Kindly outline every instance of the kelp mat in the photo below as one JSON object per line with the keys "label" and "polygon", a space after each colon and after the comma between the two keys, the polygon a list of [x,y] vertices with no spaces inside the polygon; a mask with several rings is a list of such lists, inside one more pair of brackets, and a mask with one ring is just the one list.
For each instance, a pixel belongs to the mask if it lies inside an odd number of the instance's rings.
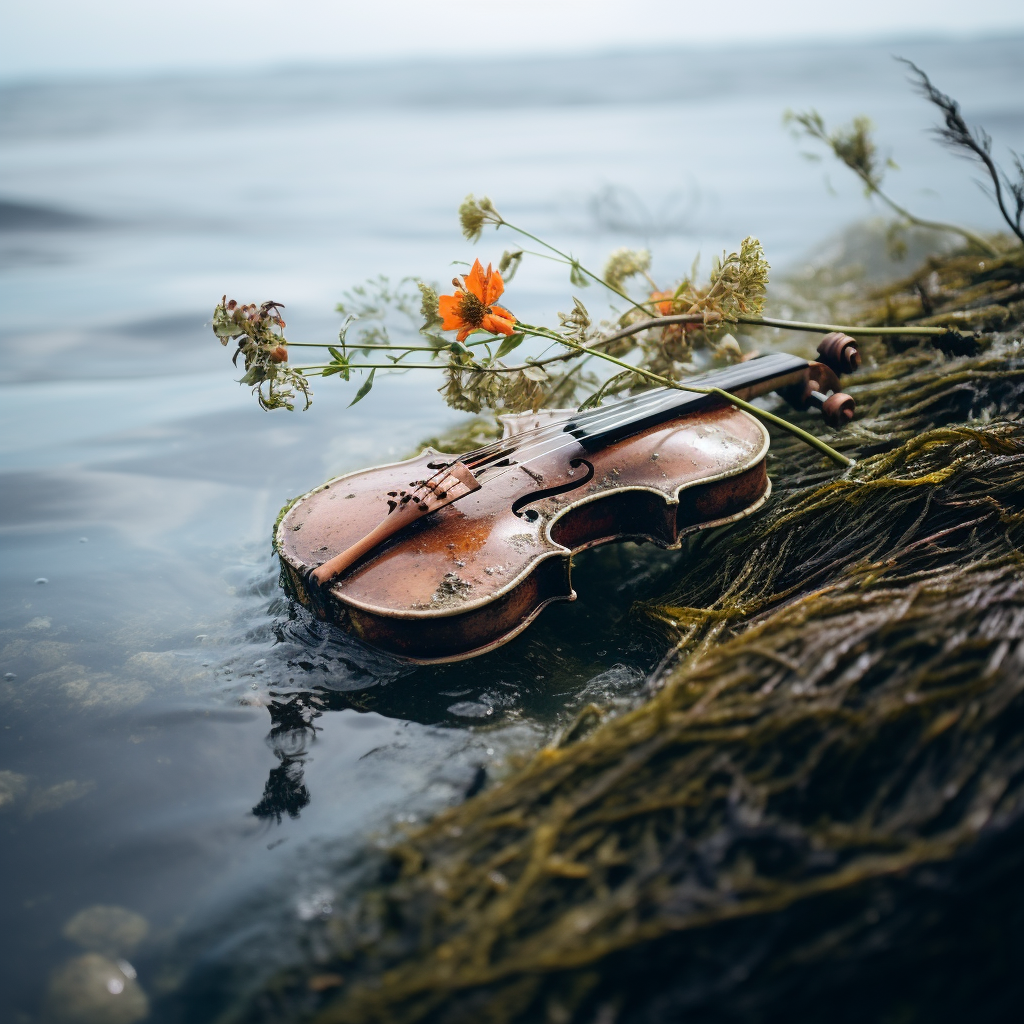
{"label": "kelp mat", "polygon": [[[1004,1019],[1016,1011],[1024,989],[1024,558],[1024,424],[1018,419],[1024,376],[1021,330],[1024,263],[1018,254],[996,266],[966,257],[936,261],[877,299],[897,322],[941,315],[992,332],[960,354],[889,338],[865,346],[869,368],[850,381],[859,419],[830,442],[859,460],[843,474],[788,437],[775,436],[770,467],[776,495],[763,514],[693,541],[673,592],[635,608],[637,619],[661,624],[673,649],[641,705],[614,718],[593,707],[564,736],[503,780],[395,844],[380,879],[328,925],[311,963],[280,975],[231,1019],[355,1022],[584,1022]],[[920,282],[932,293],[922,309]]]}

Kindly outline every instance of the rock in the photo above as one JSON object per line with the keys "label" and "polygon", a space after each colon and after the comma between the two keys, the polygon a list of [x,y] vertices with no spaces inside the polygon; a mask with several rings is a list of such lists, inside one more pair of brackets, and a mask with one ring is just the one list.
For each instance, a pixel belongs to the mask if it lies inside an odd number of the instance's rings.
{"label": "rock", "polygon": [[148,923],[144,917],[125,908],[107,905],[95,905],[79,912],[65,924],[62,933],[66,938],[87,950],[104,954],[114,958],[131,955],[148,934]]}
{"label": "rock", "polygon": [[49,1024],[134,1024],[149,1015],[149,1002],[144,992],[135,979],[126,975],[116,962],[96,953],[88,953],[69,960],[53,973],[48,990],[43,1019]]}

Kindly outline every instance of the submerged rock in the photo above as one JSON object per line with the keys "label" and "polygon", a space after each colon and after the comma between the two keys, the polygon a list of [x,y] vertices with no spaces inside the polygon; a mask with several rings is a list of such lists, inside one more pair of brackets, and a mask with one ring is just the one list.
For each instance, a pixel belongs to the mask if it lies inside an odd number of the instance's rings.
{"label": "submerged rock", "polygon": [[122,907],[110,905],[94,905],[77,913],[65,924],[62,933],[65,937],[85,949],[115,957],[130,955],[137,949],[148,933],[148,922],[141,915]]}
{"label": "submerged rock", "polygon": [[134,970],[125,962],[119,963],[97,953],[88,953],[69,960],[55,971],[51,978],[43,1018],[49,1024],[134,1024],[149,1016],[149,1001],[134,976]]}

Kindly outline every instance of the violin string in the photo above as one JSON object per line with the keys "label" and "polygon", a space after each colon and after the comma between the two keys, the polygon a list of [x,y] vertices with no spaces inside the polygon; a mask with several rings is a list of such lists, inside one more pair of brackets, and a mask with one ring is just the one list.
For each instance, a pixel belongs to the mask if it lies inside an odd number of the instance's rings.
{"label": "violin string", "polygon": [[[627,407],[635,412],[642,411],[644,407],[658,402],[678,389],[659,387],[601,409],[590,410],[584,413],[568,417],[581,427],[607,429],[608,417],[618,417]],[[546,440],[537,434],[556,434],[564,431],[565,421],[561,420],[553,424],[503,438],[461,456],[461,461],[468,464],[470,458],[478,465],[482,456],[486,456],[494,452],[507,450],[510,443],[532,437],[536,441]],[[722,383],[733,383],[730,379],[736,376],[737,367],[729,367],[686,378],[679,383],[693,385],[716,386],[715,381]],[[751,363],[743,368],[749,371]],[[516,450],[528,452],[528,448]]]}
{"label": "violin string", "polygon": [[[553,423],[499,439],[471,452],[465,453],[453,461],[462,461],[468,468],[480,472],[493,466],[487,465],[488,456],[509,454],[529,454],[547,439],[559,437],[566,433],[566,420],[558,420]],[[662,388],[653,389],[602,410],[593,410],[598,416],[584,414],[586,426],[607,429],[627,422],[646,406],[657,403],[672,389]],[[412,500],[425,489],[433,490],[435,484],[444,478],[453,463],[448,463],[429,478],[419,483],[411,496]],[[525,448],[519,447],[525,438],[531,438],[531,444]],[[516,462],[507,468],[512,469],[524,463]],[[621,414],[627,410],[629,414],[623,420]],[[550,452],[542,452],[537,458]],[[499,479],[494,477],[485,482]],[[549,451],[561,450],[557,447]],[[481,466],[481,454],[484,458]],[[574,419],[571,414],[567,419]]]}
{"label": "violin string", "polygon": [[[636,419],[638,412],[651,411],[646,407],[655,407],[658,401],[645,402],[640,409],[631,405],[628,410],[622,409],[621,403],[606,410],[606,415],[587,422],[590,434],[599,428],[600,432],[607,432]],[[535,451],[550,439],[562,437],[567,433],[564,422],[559,422],[550,437],[536,439],[527,448],[515,449],[518,455],[528,455]],[[524,462],[520,461],[509,466],[507,471],[527,464],[581,440],[573,434],[572,439],[567,445],[559,445],[541,452]],[[505,474],[500,474],[496,477],[489,478],[489,483]],[[667,392],[671,389],[658,389],[663,392]],[[654,396],[660,399],[666,396],[662,395]],[[696,398],[699,393],[691,393]]]}
{"label": "violin string", "polygon": [[[605,432],[623,424],[656,406],[679,389],[669,388],[657,388],[604,409],[597,410],[569,419],[579,426],[588,428],[587,433]],[[729,367],[688,378],[681,383],[709,386],[739,386],[753,382],[749,372],[753,365],[752,361],[744,365]],[[770,363],[777,363],[779,358],[791,360],[784,370],[792,370],[794,357],[781,352],[759,358]],[[548,438],[538,436],[531,445],[517,450],[519,455],[528,454]],[[566,421],[559,421],[552,425],[548,435],[565,433]],[[535,432],[526,432],[503,440],[507,446],[508,442]],[[796,357],[797,364],[807,365],[806,361]],[[630,413],[624,420],[620,417],[624,411]],[[776,372],[782,372],[783,367],[778,367]],[[765,370],[766,366],[762,364],[761,369]],[[700,393],[690,392],[694,396]]]}
{"label": "violin string", "polygon": [[[619,403],[607,410],[608,415],[587,420],[591,430],[600,426],[601,432],[607,432],[636,419],[637,409],[631,402],[629,415],[609,421],[610,417],[622,411],[623,403]],[[521,468],[539,459],[578,444],[581,440],[574,436],[571,441],[540,452],[528,460],[515,463],[503,472],[484,482],[493,483],[516,468]],[[727,379],[735,375],[736,367],[731,367],[725,372],[719,371],[688,379],[687,383],[723,377]],[[661,388],[644,393],[643,398],[654,397],[660,400],[677,389]],[[520,451],[519,454],[528,454],[540,447],[543,441],[538,442]],[[691,396],[696,400],[701,393],[691,392]],[[656,405],[657,402],[645,402],[644,405]],[[560,433],[564,433],[564,426]]]}
{"label": "violin string", "polygon": [[[471,469],[480,472],[493,466],[487,465],[489,456],[496,454],[510,454],[529,455],[550,440],[566,433],[566,420],[559,420],[550,424],[494,441],[473,451],[464,454],[455,461],[465,462],[472,457]],[[568,420],[588,428],[588,433],[596,431],[605,432],[625,424],[650,407],[654,407],[677,389],[663,387],[653,389],[605,408],[592,410],[577,417],[569,416]],[[508,472],[578,443],[578,439],[574,435],[571,441],[540,452],[527,460],[514,462],[504,472],[483,482],[494,483]],[[686,379],[681,383],[700,384],[722,378],[728,379],[736,376],[737,367],[730,367],[723,370],[713,371]],[[451,463],[419,486],[433,488],[434,483],[448,471]],[[518,446],[528,437],[532,443],[524,448]],[[482,467],[480,456],[484,456]]]}
{"label": "violin string", "polygon": [[[602,409],[591,411],[600,414],[595,416],[589,412],[581,416],[570,415],[566,418],[547,425],[507,437],[474,452],[466,453],[460,459],[465,463],[471,456],[475,465],[479,464],[478,454],[485,453],[487,449],[492,447],[500,452],[505,452],[514,441],[519,444],[512,449],[521,455],[527,453],[539,442],[545,441],[547,437],[537,435],[555,436],[564,433],[568,421],[574,421],[577,427],[598,428],[606,429],[609,422],[618,421],[624,411],[633,415],[644,410],[647,406],[656,404],[674,389],[658,388]],[[521,442],[528,438],[532,439],[531,447],[521,448]],[[482,468],[488,468],[485,464]]]}
{"label": "violin string", "polygon": [[[529,459],[514,464],[506,468],[496,476],[487,479],[484,483],[493,484],[506,475],[516,469],[521,469],[538,460],[568,448],[576,446],[583,447],[579,438],[570,435],[570,440],[564,443],[540,452]],[[614,428],[628,423],[636,417],[629,415],[604,426],[606,430]],[[542,445],[538,443],[525,450],[525,454],[538,448]]]}
{"label": "violin string", "polygon": [[[512,448],[512,452],[522,455],[538,452],[526,461],[515,461],[496,476],[488,478],[480,483],[493,484],[516,468],[520,468],[547,456],[579,444],[580,440],[574,435],[565,443],[539,451],[545,442],[562,438],[566,433],[564,420],[504,439],[504,448],[496,442],[499,454],[509,450],[509,442],[531,435],[546,434],[545,438],[537,436],[527,448]],[[638,405],[646,406],[655,405],[670,391],[676,389],[658,388],[637,397],[646,400],[641,403],[629,402],[629,409],[623,409],[624,402],[602,411],[601,416],[588,419],[587,424],[591,429],[598,428],[605,431],[624,425],[635,419],[639,410]],[[448,472],[449,466],[440,470],[432,477],[421,484],[413,493],[413,497],[425,487],[434,490],[433,485]],[[478,468],[479,463],[469,467],[479,472],[490,467],[486,465]],[[467,456],[463,455],[459,461],[465,462]]]}
{"label": "violin string", "polygon": [[[471,452],[464,453],[461,457],[461,461],[466,462],[471,458],[477,463],[480,456],[503,450],[513,442],[521,443],[525,439],[533,437],[538,434],[556,434],[564,431],[566,420],[558,420],[548,424],[499,439]],[[664,393],[670,389],[658,388],[630,398],[604,409],[595,410],[579,415],[572,413],[565,419],[584,419],[587,424],[591,423],[589,412],[600,412],[603,416],[615,410],[616,416],[627,403],[631,408],[635,408],[657,393]]]}

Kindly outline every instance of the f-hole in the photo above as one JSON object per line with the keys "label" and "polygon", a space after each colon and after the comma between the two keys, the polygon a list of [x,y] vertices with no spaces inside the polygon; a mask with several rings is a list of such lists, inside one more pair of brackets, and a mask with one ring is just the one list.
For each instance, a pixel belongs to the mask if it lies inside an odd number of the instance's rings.
{"label": "f-hole", "polygon": [[587,467],[587,472],[581,479],[569,481],[565,484],[530,493],[517,499],[512,505],[512,511],[517,517],[524,518],[532,522],[539,518],[539,512],[534,509],[527,509],[523,512],[524,507],[548,497],[574,490],[586,484],[593,478],[595,471],[593,465],[585,459],[575,458],[569,462],[570,468],[575,469],[582,465]]}

